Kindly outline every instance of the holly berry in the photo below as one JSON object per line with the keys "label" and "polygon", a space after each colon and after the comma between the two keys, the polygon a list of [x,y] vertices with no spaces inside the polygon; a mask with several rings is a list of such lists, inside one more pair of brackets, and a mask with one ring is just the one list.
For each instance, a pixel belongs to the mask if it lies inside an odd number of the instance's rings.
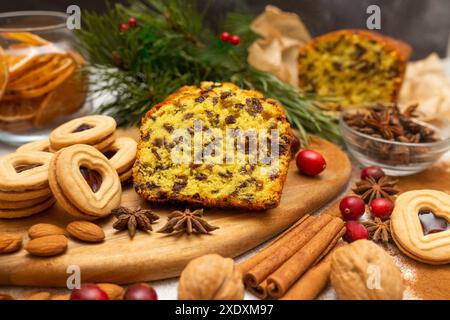
{"label": "holly berry", "polygon": [[301,173],[310,176],[315,176],[321,173],[326,167],[326,162],[322,155],[315,151],[308,149],[303,149],[297,154],[296,159],[296,164]]}
{"label": "holly berry", "polygon": [[121,23],[119,26],[119,30],[120,32],[124,32],[128,30],[128,25],[124,23]]}
{"label": "holly berry", "polygon": [[152,287],[145,283],[138,283],[128,287],[124,295],[124,300],[158,300],[157,294],[153,287]]}
{"label": "holly berry", "polygon": [[241,40],[239,36],[237,35],[233,35],[229,38],[231,39],[229,40],[231,44],[236,46],[237,44],[238,46]]}
{"label": "holly berry", "polygon": [[133,17],[130,17],[127,22],[128,24],[128,26],[132,27],[136,27],[137,25],[137,19]]}
{"label": "holly berry", "polygon": [[385,219],[389,218],[394,208],[394,204],[389,199],[383,198],[375,198],[375,199],[371,201],[369,207],[373,216],[377,217],[381,219]]}
{"label": "holly berry", "polygon": [[356,196],[345,196],[340,202],[340,206],[339,204],[340,211],[344,220],[356,220],[362,216],[364,214],[365,210],[365,205],[364,201],[360,198]]}
{"label": "holly berry", "polygon": [[222,42],[226,42],[230,41],[230,37],[231,37],[230,33],[226,32],[222,32],[221,35],[221,40]]}
{"label": "holly berry", "polygon": [[74,289],[71,294],[70,299],[71,300],[109,300],[108,295],[96,285],[87,283],[86,284],[82,284],[79,289]]}
{"label": "holly berry", "polygon": [[361,180],[365,180],[369,178],[370,177],[377,181],[382,177],[386,175],[385,174],[383,170],[380,167],[376,166],[370,166],[362,169],[361,172],[360,176]]}
{"label": "holly berry", "polygon": [[293,136],[293,138],[291,142],[291,152],[294,157],[296,153],[297,153],[300,148],[300,142],[296,136]]}
{"label": "holly berry", "polygon": [[345,241],[350,243],[361,239],[369,239],[369,233],[366,227],[365,227],[361,224],[355,221],[347,221],[346,224],[346,232],[343,237]]}

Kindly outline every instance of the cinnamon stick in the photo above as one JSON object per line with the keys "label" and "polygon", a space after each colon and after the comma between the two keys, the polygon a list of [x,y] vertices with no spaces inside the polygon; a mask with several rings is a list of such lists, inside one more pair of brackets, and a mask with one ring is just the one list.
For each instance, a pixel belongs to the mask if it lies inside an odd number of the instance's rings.
{"label": "cinnamon stick", "polygon": [[330,248],[330,244],[336,243],[341,235],[344,228],[344,222],[338,218],[332,218],[332,220],[305,245],[291,257],[273,273],[267,278],[267,294],[274,298],[278,298],[284,295],[287,291],[295,282],[303,274],[323,255],[326,250]]}
{"label": "cinnamon stick", "polygon": [[307,271],[289,290],[280,300],[311,300],[317,297],[322,291],[328,283],[331,270],[331,256],[336,249],[342,245],[337,244],[326,256],[325,258],[316,265]]}
{"label": "cinnamon stick", "polygon": [[305,215],[291,227],[279,236],[270,244],[259,252],[253,256],[241,263],[237,266],[238,270],[244,275],[250,270],[261,262],[269,256],[276,252],[279,248],[283,246],[284,242],[279,242],[287,235],[296,229],[298,230],[294,232],[300,232],[310,223],[317,218],[308,215]]}
{"label": "cinnamon stick", "polygon": [[244,278],[244,282],[251,287],[255,286],[260,283],[281,266],[291,257],[305,245],[322,229],[334,218],[328,215],[323,215],[308,224],[301,224],[289,233],[283,238],[279,240],[279,246],[277,246],[277,250],[263,260],[248,271]]}

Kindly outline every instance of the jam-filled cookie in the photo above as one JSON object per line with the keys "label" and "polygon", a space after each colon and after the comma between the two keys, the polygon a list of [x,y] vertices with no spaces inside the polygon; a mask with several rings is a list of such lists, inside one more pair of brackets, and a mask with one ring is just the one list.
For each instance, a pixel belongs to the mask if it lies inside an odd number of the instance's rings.
{"label": "jam-filled cookie", "polygon": [[50,161],[52,154],[46,152],[31,151],[27,152],[18,152],[10,154],[0,158],[0,218],[17,218],[29,216],[44,211],[53,205],[55,201],[50,190],[48,180],[48,170]]}
{"label": "jam-filled cookie", "polygon": [[120,137],[106,150],[102,152],[109,160],[112,166],[118,173],[121,181],[123,182],[127,180],[131,177],[132,173],[132,168],[136,157],[137,147],[137,143],[134,139],[127,137]]}
{"label": "jam-filled cookie", "polygon": [[26,152],[33,151],[50,152],[50,144],[48,139],[44,140],[34,141],[23,145],[18,148],[17,148],[16,152]]}
{"label": "jam-filled cookie", "polygon": [[106,149],[115,141],[116,137],[115,131],[116,127],[116,122],[112,117],[101,115],[94,115],[75,119],[63,124],[51,132],[49,139],[50,141],[50,150],[54,152],[66,147],[77,144],[83,144],[90,145],[101,151]]}
{"label": "jam-filled cookie", "polygon": [[116,171],[111,165],[109,161],[102,153],[92,146],[84,145],[74,145],[63,149],[55,153],[50,163],[49,172],[49,181],[52,192],[60,205],[70,214],[80,218],[92,220],[104,217],[110,214],[111,210],[119,206],[121,199],[121,185],[119,177]]}
{"label": "jam-filled cookie", "polygon": [[413,259],[430,264],[445,264],[450,263],[450,195],[441,191],[431,190],[416,190],[402,193],[396,200],[395,207],[391,217],[391,229],[393,238],[401,251]]}

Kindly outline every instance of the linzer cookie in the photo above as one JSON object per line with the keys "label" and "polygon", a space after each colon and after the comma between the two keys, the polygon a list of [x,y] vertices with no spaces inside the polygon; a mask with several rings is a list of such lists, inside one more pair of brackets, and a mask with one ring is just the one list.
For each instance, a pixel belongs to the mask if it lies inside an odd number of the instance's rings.
{"label": "linzer cookie", "polygon": [[0,218],[17,218],[29,216],[44,211],[53,205],[55,201],[50,190],[48,180],[48,169],[50,160],[52,155],[46,152],[24,152],[18,153],[16,152],[0,158]]}
{"label": "linzer cookie", "polygon": [[101,151],[106,150],[115,141],[116,137],[115,131],[116,127],[116,122],[112,117],[101,115],[94,115],[75,119],[65,123],[53,130],[49,138],[51,151],[56,151],[69,146],[77,144],[83,144],[90,145]]}
{"label": "linzer cookie", "polygon": [[93,220],[109,215],[112,210],[120,205],[121,195],[121,186],[119,176],[106,157],[99,151],[92,146],[84,145],[74,145],[63,149],[54,154],[51,160],[49,168],[49,181],[52,192],[60,205],[70,214],[83,219]]}
{"label": "linzer cookie", "polygon": [[430,264],[445,264],[450,263],[450,195],[436,190],[415,190],[401,194],[396,201],[394,210],[391,216],[391,230],[393,238],[401,251],[413,259]]}
{"label": "linzer cookie", "polygon": [[18,148],[17,148],[16,152],[26,152],[33,151],[50,152],[50,144],[48,139],[44,140],[34,141],[23,145]]}
{"label": "linzer cookie", "polygon": [[127,137],[119,137],[109,148],[102,152],[109,160],[112,166],[118,173],[121,181],[123,182],[127,180],[131,177],[132,173],[132,168],[136,157],[137,147],[137,143],[134,139]]}

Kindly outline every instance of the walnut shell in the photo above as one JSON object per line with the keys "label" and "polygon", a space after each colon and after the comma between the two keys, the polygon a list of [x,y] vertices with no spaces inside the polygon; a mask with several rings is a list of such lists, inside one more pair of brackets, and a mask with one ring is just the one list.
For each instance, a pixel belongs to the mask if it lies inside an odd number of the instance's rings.
{"label": "walnut shell", "polygon": [[178,289],[178,299],[183,300],[242,300],[244,296],[244,287],[241,274],[237,269],[233,260],[229,258],[224,258],[216,254],[208,254],[190,261],[181,274]]}
{"label": "walnut shell", "polygon": [[350,300],[397,300],[402,299],[404,290],[404,284],[401,272],[387,252],[372,242],[367,240],[359,240],[336,250],[332,257],[331,264],[331,283],[335,290],[339,299]]}

